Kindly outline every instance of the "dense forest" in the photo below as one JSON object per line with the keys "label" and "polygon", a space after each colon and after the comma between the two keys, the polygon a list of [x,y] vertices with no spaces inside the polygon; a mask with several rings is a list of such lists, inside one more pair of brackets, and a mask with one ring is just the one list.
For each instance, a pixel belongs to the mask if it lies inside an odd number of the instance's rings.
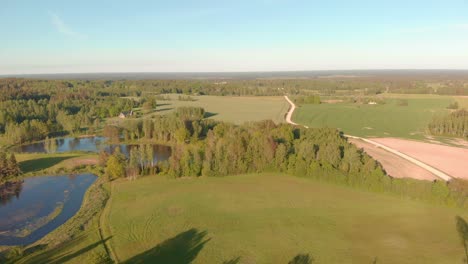
{"label": "dense forest", "polygon": [[460,137],[468,139],[468,110],[464,109],[460,109],[449,114],[445,116],[435,116],[428,126],[428,129],[431,134],[436,135],[449,136]]}

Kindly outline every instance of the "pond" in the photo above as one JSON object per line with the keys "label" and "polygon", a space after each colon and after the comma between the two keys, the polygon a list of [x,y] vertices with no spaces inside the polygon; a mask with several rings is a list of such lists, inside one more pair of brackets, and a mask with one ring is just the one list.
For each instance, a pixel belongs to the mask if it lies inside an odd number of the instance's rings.
{"label": "pond", "polygon": [[[104,144],[107,138],[101,137],[93,137],[73,138],[61,138],[55,139],[56,145],[54,150],[50,150],[50,152],[55,152],[59,153],[63,152],[80,151],[98,152],[106,146]],[[10,149],[14,152],[21,153],[45,153],[49,152],[46,147],[45,141],[38,142],[19,146]]]}
{"label": "pond", "polygon": [[33,243],[46,235],[64,223],[78,212],[81,206],[85,192],[93,183],[97,177],[92,174],[77,174],[79,175],[57,176],[45,176],[25,178],[23,182],[15,182],[0,186],[0,245],[23,245]]}
{"label": "pond", "polygon": [[[87,137],[83,138],[65,138],[55,139],[56,145],[53,150],[47,149],[45,141],[33,143],[14,147],[10,150],[17,153],[45,153],[52,152],[61,153],[65,152],[78,151],[99,152],[103,150],[112,153],[116,146],[119,146],[122,153],[128,157],[131,149],[136,147],[139,145],[127,144],[106,144],[106,138],[102,137]],[[166,160],[171,156],[171,147],[163,145],[153,144],[154,162]]]}

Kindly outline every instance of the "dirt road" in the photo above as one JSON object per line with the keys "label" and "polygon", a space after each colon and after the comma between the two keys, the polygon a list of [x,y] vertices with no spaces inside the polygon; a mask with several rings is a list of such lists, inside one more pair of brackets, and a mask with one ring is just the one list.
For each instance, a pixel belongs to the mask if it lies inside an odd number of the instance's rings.
{"label": "dirt road", "polygon": [[291,120],[291,119],[294,112],[296,108],[296,106],[285,94],[285,99],[287,100],[290,105],[289,111],[288,112],[286,116],[286,122],[293,125],[299,125],[295,123]]}
{"label": "dirt road", "polygon": [[[454,177],[448,174],[417,159],[405,154],[400,152],[397,150],[382,144],[369,139],[362,138],[349,135],[344,135],[347,137],[352,139],[361,140],[374,146],[380,148],[389,152],[400,158],[405,160],[431,173],[441,179],[448,181]],[[285,98],[291,106],[289,111],[286,116],[286,122],[295,125],[299,125],[291,120],[293,113],[296,108],[295,104],[285,95]],[[408,175],[405,177],[414,177],[410,174],[404,173]]]}
{"label": "dirt road", "polygon": [[359,139],[348,138],[348,140],[359,148],[363,148],[365,152],[376,160],[378,160],[384,168],[387,174],[395,178],[407,178],[409,177],[420,180],[428,180],[430,181],[438,179],[435,175],[417,165],[402,158],[394,154],[374,145]]}

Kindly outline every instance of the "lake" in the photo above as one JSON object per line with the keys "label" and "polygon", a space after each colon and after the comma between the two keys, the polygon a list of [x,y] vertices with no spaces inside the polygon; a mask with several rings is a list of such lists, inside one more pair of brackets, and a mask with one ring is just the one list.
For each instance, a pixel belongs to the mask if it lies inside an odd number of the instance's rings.
{"label": "lake", "polygon": [[7,186],[4,185],[0,186],[0,245],[23,245],[33,243],[46,235],[64,223],[78,212],[81,206],[85,192],[93,183],[97,177],[92,174],[77,174],[79,175],[57,176],[48,176],[32,177],[24,179],[24,182],[11,183]]}
{"label": "lake", "polygon": [[[131,149],[136,147],[139,145],[127,144],[106,144],[106,138],[102,137],[87,137],[83,138],[65,138],[55,139],[56,143],[56,148],[53,152],[59,153],[75,151],[98,152],[103,150],[112,153],[116,146],[120,147],[121,152],[128,157]],[[17,153],[48,153],[46,146],[45,141],[44,141],[14,147],[10,150]],[[163,145],[153,144],[154,162],[166,160],[171,156],[171,147]]]}

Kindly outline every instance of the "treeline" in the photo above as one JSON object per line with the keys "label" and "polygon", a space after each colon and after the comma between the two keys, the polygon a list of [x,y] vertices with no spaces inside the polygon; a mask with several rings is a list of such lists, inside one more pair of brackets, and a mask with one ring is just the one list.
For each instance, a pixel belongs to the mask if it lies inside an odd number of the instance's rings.
{"label": "treeline", "polygon": [[[386,174],[379,163],[347,141],[337,130],[328,128],[315,128],[307,129],[283,124],[277,125],[271,121],[248,123],[240,126],[227,123],[201,119],[202,115],[177,114],[177,109],[172,115],[162,116],[153,120],[146,120],[135,126],[122,128],[126,134],[132,134],[145,141],[164,141],[173,143],[172,154],[168,162],[150,163],[154,158],[147,154],[143,145],[128,159],[122,156],[114,158],[112,167],[124,166],[117,169],[119,177],[150,174],[161,173],[177,178],[187,176],[220,176],[271,171],[281,172],[368,190],[375,192],[398,194],[397,195],[431,202],[468,207],[468,187],[466,182],[454,180],[449,183],[441,181],[430,182],[407,179],[393,179]],[[198,108],[186,108],[180,112],[200,112]]]}
{"label": "treeline", "polygon": [[204,120],[205,112],[203,108],[197,107],[179,107],[170,114],[164,115],[155,115],[152,119],[134,120],[127,120],[121,124],[121,126],[106,125],[103,131],[103,135],[113,141],[118,141],[122,135],[124,140],[129,141],[144,139],[159,142],[193,142],[205,136],[208,130],[214,126],[215,122],[210,119]]}
{"label": "treeline", "polygon": [[429,132],[434,135],[451,136],[460,137],[468,139],[468,110],[464,109],[460,109],[449,114],[445,116],[435,116],[429,124],[428,127]]}
{"label": "treeline", "polygon": [[20,175],[21,171],[19,167],[19,165],[14,154],[13,153],[8,156],[5,152],[0,152],[0,183],[1,183],[5,181],[16,177]]}
{"label": "treeline", "polygon": [[209,130],[205,139],[197,144],[186,144],[175,147],[171,156],[167,173],[173,177],[192,176],[220,176],[254,172],[276,171],[359,188],[375,192],[396,194],[407,197],[442,204],[459,206],[468,208],[468,187],[466,182],[455,180],[447,184],[443,181],[427,182],[408,179],[394,179],[388,176],[377,162],[362,151],[351,144],[335,129],[321,128],[312,129],[294,128],[286,124],[276,125],[272,122],[261,122],[241,126],[237,126],[221,123]]}

